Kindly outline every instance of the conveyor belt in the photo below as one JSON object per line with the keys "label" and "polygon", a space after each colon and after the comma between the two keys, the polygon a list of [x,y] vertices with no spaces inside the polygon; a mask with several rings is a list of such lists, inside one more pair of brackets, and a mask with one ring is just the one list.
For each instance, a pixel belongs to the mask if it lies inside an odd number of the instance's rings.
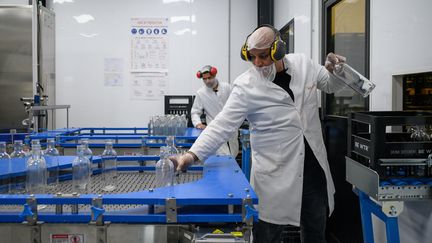
{"label": "conveyor belt", "polygon": [[[91,179],[91,189],[89,193],[94,194],[102,194],[106,195],[113,194],[126,193],[147,190],[151,188],[155,188],[155,172],[123,172],[118,172],[118,182],[117,188],[113,191],[108,193],[102,190],[101,181],[102,175],[94,175]],[[202,178],[202,171],[187,171],[189,172],[180,174],[176,179],[177,183],[180,184],[196,181]],[[70,180],[60,182],[56,189],[48,189],[47,194],[55,194],[60,191],[63,194],[72,194],[72,181]],[[108,211],[118,211],[134,209],[139,209],[147,210],[147,206],[143,209],[143,205],[132,205],[129,204],[125,205],[105,205],[104,209]],[[23,207],[16,205],[0,205],[0,211],[4,212],[11,211],[21,211]],[[42,212],[55,212],[55,205],[47,205],[40,207],[39,205],[38,210]],[[79,212],[90,210],[89,205],[79,205]],[[63,212],[71,212],[71,205],[63,205]]]}

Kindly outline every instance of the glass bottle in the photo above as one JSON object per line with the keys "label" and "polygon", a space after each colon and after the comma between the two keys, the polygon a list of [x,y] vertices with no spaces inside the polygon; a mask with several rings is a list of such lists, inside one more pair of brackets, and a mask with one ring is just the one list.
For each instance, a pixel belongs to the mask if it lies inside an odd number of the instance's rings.
{"label": "glass bottle", "polygon": [[[23,141],[21,140],[15,140],[14,143],[14,151],[10,154],[11,158],[10,171],[14,171],[18,169],[20,165],[24,165],[26,164],[26,160],[25,158],[29,156],[30,153],[25,151],[24,148]],[[10,181],[9,193],[16,194],[26,193],[25,192],[25,180],[21,177],[12,177],[11,176]]]}
{"label": "glass bottle", "polygon": [[116,189],[117,171],[117,154],[113,147],[113,142],[109,140],[110,141],[107,141],[105,145],[105,149],[102,154],[101,156],[102,160],[102,190],[105,191],[112,191]]}
{"label": "glass bottle", "polygon": [[29,194],[40,194],[45,193],[46,188],[47,184],[47,168],[45,159],[44,159],[40,144],[37,144],[35,141],[32,146],[31,154],[27,161],[26,166],[26,189]]}
{"label": "glass bottle", "polygon": [[365,98],[369,95],[376,85],[356,71],[356,70],[347,64],[345,63],[340,63],[335,65],[335,69],[333,73],[333,74],[354,90]]}
{"label": "glass bottle", "polygon": [[88,138],[84,138],[80,140],[80,145],[83,145],[84,147],[84,155],[88,160],[89,158],[90,164],[93,168],[92,157],[93,157],[93,153],[89,146],[89,140]]}
{"label": "glass bottle", "polygon": [[47,147],[45,151],[44,152],[45,159],[47,164],[48,171],[48,175],[47,182],[48,189],[53,189],[57,187],[59,182],[59,151],[56,149],[55,144],[55,139],[53,138],[48,138],[47,141]]}
{"label": "glass bottle", "polygon": [[72,174],[73,192],[83,193],[87,193],[90,187],[91,169],[91,165],[89,160],[84,154],[85,147],[82,145],[78,145],[77,148],[77,156],[74,160],[72,164]]}
{"label": "glass bottle", "polygon": [[12,153],[10,154],[11,158],[24,158],[26,157],[26,153],[23,148],[23,141],[21,140],[15,140],[14,143],[14,149]]}
{"label": "glass bottle", "polygon": [[175,140],[174,136],[167,136],[165,141],[166,145],[169,149],[169,153],[168,151],[169,156],[175,156],[179,154],[179,152],[175,145]]}
{"label": "glass bottle", "polygon": [[[8,175],[11,171],[11,160],[9,155],[6,151],[6,143],[4,142],[0,142],[0,168],[5,168],[5,170],[3,170],[7,172]],[[9,177],[7,177],[2,185],[0,185],[0,193],[8,193],[10,188],[10,181]]]}
{"label": "glass bottle", "polygon": [[171,160],[168,159],[169,155],[169,147],[164,146],[160,148],[160,160],[157,162],[155,167],[156,171],[156,176],[155,180],[156,184],[156,187],[163,187],[170,186],[174,185],[174,166]]}

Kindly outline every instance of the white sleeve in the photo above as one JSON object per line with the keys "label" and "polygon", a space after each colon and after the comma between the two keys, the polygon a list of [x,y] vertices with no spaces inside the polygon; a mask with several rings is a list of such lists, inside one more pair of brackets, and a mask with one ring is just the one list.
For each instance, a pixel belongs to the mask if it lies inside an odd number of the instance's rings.
{"label": "white sleeve", "polygon": [[202,122],[200,116],[202,115],[203,109],[203,107],[200,96],[197,92],[196,98],[195,96],[194,102],[191,109],[191,119],[194,126],[195,127]]}
{"label": "white sleeve", "polygon": [[238,129],[246,117],[248,109],[248,103],[244,91],[238,86],[235,85],[223,109],[207,127],[203,131],[191,148],[190,151],[194,153],[201,161],[205,161],[210,156],[214,154],[221,145],[229,140]]}

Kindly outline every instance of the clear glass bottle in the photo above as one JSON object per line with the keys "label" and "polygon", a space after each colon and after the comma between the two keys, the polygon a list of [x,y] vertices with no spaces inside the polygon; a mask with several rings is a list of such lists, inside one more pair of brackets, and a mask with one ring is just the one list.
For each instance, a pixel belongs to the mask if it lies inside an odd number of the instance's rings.
{"label": "clear glass bottle", "polygon": [[108,140],[105,145],[105,149],[103,152],[101,156],[102,160],[102,190],[105,191],[112,191],[116,189],[117,183],[117,154],[113,147],[113,142],[109,140]]}
{"label": "clear glass bottle", "polygon": [[365,98],[369,95],[376,85],[374,84],[368,79],[359,73],[353,68],[347,64],[345,63],[340,63],[335,65],[335,68],[333,74],[354,90]]}
{"label": "clear glass bottle", "polygon": [[89,159],[91,166],[93,167],[92,159],[93,157],[93,153],[89,146],[89,140],[88,138],[84,138],[80,140],[80,145],[83,145],[85,147],[84,150],[84,156],[88,159]]}
{"label": "clear glass bottle", "polygon": [[169,151],[170,153],[169,147],[164,146],[160,148],[160,160],[157,162],[155,167],[156,171],[156,176],[155,180],[156,184],[156,187],[163,187],[170,186],[174,185],[174,166],[172,162],[168,157],[169,157]]}
{"label": "clear glass bottle", "polygon": [[84,154],[85,147],[82,145],[78,145],[77,148],[77,156],[74,160],[72,164],[72,174],[73,192],[83,193],[87,193],[90,188],[90,181],[92,169],[91,170],[91,165],[89,160]]}
{"label": "clear glass bottle", "polygon": [[[6,143],[4,142],[0,142],[0,166],[1,168],[5,168],[5,171],[7,171],[8,175],[11,171],[11,160],[9,155],[6,151]],[[4,178],[4,182],[1,186],[0,184],[0,193],[9,193],[10,189],[10,181],[9,177],[5,179]]]}
{"label": "clear glass bottle", "polygon": [[47,141],[47,147],[45,151],[44,150],[44,155],[47,165],[48,170],[48,174],[47,183],[48,189],[54,189],[58,186],[59,180],[59,151],[56,149],[55,144],[55,139],[53,138],[48,138]]}
{"label": "clear glass bottle", "polygon": [[14,143],[14,149],[12,153],[10,154],[11,158],[24,158],[26,157],[26,153],[23,148],[23,141],[21,140],[15,140]]}
{"label": "clear glass bottle", "polygon": [[46,188],[47,184],[47,168],[45,159],[44,159],[40,144],[34,143],[33,142],[32,147],[31,155],[28,159],[26,165],[26,187],[27,193],[32,194],[41,194],[45,193]]}
{"label": "clear glass bottle", "polygon": [[[15,171],[15,167],[19,167],[19,165],[24,164],[25,166],[26,160],[25,158],[30,156],[30,152],[24,150],[24,145],[22,140],[15,140],[14,143],[14,151],[10,154],[11,158],[10,171]],[[16,194],[20,194],[25,193],[25,180],[21,177],[12,177],[11,179],[10,177],[10,182],[9,193]]]}
{"label": "clear glass bottle", "polygon": [[175,156],[179,154],[179,152],[175,145],[175,137],[173,136],[167,136],[165,141],[166,145],[169,149],[169,156]]}

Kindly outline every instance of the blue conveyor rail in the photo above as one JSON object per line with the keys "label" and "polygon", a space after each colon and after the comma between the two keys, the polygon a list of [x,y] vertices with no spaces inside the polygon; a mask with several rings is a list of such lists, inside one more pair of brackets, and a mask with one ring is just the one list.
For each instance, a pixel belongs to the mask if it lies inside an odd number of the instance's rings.
{"label": "blue conveyor rail", "polygon": [[[143,144],[143,139],[146,146],[151,147],[160,147],[166,145],[160,141],[165,141],[166,136],[148,136],[148,128],[123,128],[105,127],[103,128],[77,128],[61,129],[31,134],[30,139],[35,139],[44,140],[48,138],[56,138],[58,145],[65,148],[69,148],[76,147],[80,139],[86,138],[92,141],[89,145],[91,147],[105,147],[104,140],[111,139],[115,141],[114,147],[133,148],[140,148]],[[177,147],[190,147],[200,134],[202,130],[194,128],[188,128],[183,136],[176,136],[175,142]],[[94,142],[95,140],[100,142]]]}
{"label": "blue conveyor rail", "polygon": [[[176,223],[244,222],[245,213],[249,212],[251,204],[258,204],[257,196],[234,159],[229,156],[213,156],[208,159],[202,167],[194,168],[202,170],[203,176],[199,181],[167,187],[128,193],[107,195],[85,194],[75,197],[61,198],[48,194],[34,194],[37,204],[56,205],[64,204],[69,205],[79,204],[92,206],[92,202],[97,199],[101,199],[102,204],[99,208],[109,205],[122,205],[129,204],[146,206],[151,205],[166,205],[167,199],[175,199],[175,203],[178,208],[176,216],[176,222],[168,221],[166,213],[146,213],[123,211],[107,211],[102,214],[103,221],[109,221],[113,223],[165,223],[169,222]],[[0,222],[7,223],[18,223],[26,221],[21,213],[28,211],[27,201],[31,197],[27,195],[4,195],[0,196],[0,205],[22,205],[22,210],[18,212],[0,212]],[[51,223],[88,223],[92,221],[91,212],[80,212],[76,214],[67,213],[57,214],[53,212],[39,212],[36,220]],[[119,161],[128,161],[157,160],[158,156],[119,156]],[[74,156],[60,156],[60,168],[70,168]],[[5,170],[5,166],[0,165],[0,177],[6,177],[11,176]],[[143,167],[126,167],[119,167],[119,170],[143,169]],[[18,175],[24,173],[23,168],[18,168],[11,174]],[[241,210],[228,211],[230,204]],[[100,158],[96,157],[93,162],[97,163]],[[250,202],[246,208],[245,201]],[[258,220],[255,215],[252,220]],[[202,210],[203,206],[207,210]]]}

